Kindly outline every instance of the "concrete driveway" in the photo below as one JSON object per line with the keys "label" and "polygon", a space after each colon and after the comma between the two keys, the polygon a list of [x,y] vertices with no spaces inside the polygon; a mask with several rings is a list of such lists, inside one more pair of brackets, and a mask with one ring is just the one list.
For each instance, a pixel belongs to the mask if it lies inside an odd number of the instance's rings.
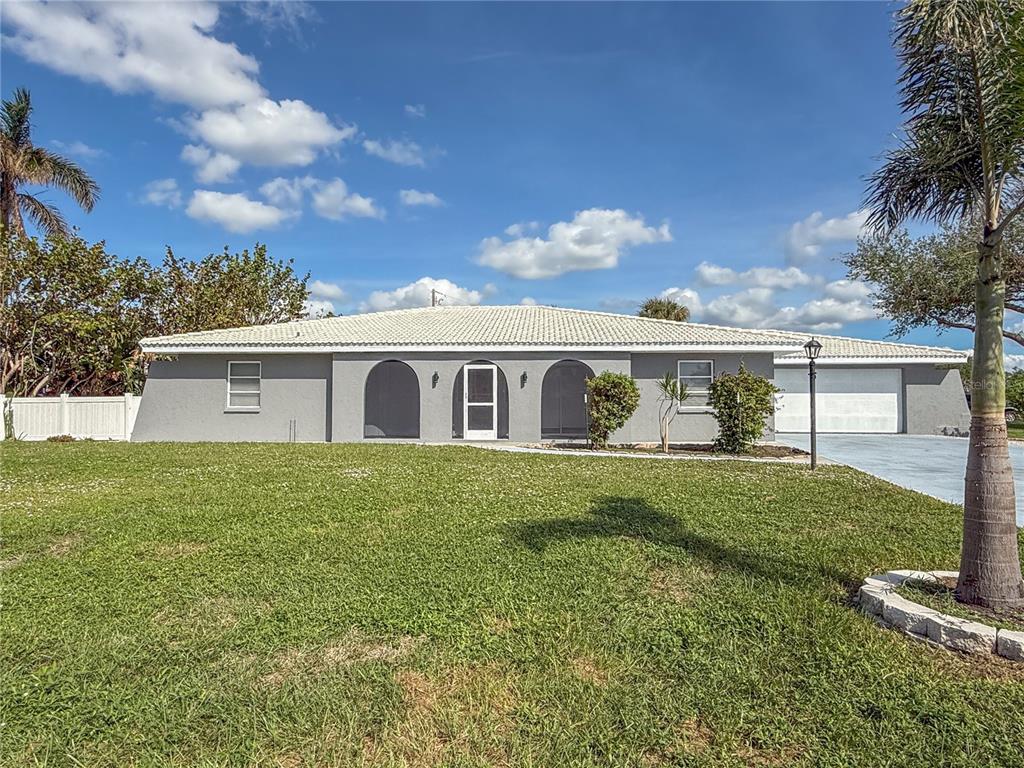
{"label": "concrete driveway", "polygon": [[[818,436],[818,451],[819,455],[861,470],[906,488],[925,493],[944,500],[959,504],[963,503],[963,486],[968,446],[968,439],[937,436],[897,435],[824,434]],[[1024,443],[1011,441],[1010,450],[1016,486],[1017,524],[1024,527]],[[790,433],[775,436],[779,442],[806,450],[810,447],[807,433],[798,434]]]}

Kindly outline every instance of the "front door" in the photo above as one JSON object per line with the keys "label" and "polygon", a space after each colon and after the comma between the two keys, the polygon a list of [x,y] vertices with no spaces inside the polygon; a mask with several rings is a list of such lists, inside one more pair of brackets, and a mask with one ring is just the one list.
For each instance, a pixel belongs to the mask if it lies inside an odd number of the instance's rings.
{"label": "front door", "polygon": [[497,440],[497,366],[492,364],[467,364],[464,369],[463,387],[464,417],[464,437],[468,440]]}

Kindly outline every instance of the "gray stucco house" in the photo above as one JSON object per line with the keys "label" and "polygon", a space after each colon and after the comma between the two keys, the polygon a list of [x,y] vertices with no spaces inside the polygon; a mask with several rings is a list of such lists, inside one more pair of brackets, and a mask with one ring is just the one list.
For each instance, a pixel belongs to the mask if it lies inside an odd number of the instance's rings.
{"label": "gray stucco house", "polygon": [[[616,442],[654,442],[659,439],[657,381],[668,371],[685,381],[691,394],[672,425],[672,441],[709,441],[718,431],[704,391],[716,375],[745,366],[752,372],[775,380],[784,390],[770,430],[806,431],[806,362],[802,357],[803,334],[732,328],[544,306],[439,306],[148,338],[141,342],[144,351],[161,357],[152,363],[132,437],[136,441],[304,441],[419,440],[429,442],[500,440],[519,442],[583,438],[586,431],[585,378],[609,369],[635,377],[642,393],[638,411],[613,438]],[[818,336],[825,346],[819,361],[819,428],[823,431],[865,431],[933,433],[964,428],[969,421],[956,365],[965,355],[946,349]]]}

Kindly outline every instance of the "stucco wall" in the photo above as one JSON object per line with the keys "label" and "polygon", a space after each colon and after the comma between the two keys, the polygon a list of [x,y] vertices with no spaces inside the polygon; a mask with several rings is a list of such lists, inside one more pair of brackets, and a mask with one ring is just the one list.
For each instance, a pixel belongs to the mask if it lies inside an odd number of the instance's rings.
{"label": "stucco wall", "polygon": [[[629,354],[609,352],[574,356],[549,353],[494,353],[483,355],[468,353],[405,353],[398,355],[375,353],[358,354],[354,353],[336,354],[333,361],[333,405],[332,440],[339,442],[363,440],[363,405],[365,381],[370,370],[381,360],[400,359],[416,372],[420,388],[420,439],[429,442],[452,441],[452,397],[455,378],[463,365],[474,360],[486,360],[497,365],[506,377],[509,393],[509,440],[513,442],[535,442],[540,440],[541,414],[541,390],[544,374],[551,365],[562,359],[573,359],[588,364],[596,374],[606,370],[629,373]],[[432,382],[434,371],[439,375],[436,387]],[[524,385],[521,377],[525,371],[527,377]]]}
{"label": "stucco wall", "polygon": [[903,367],[904,403],[905,410],[904,417],[905,431],[910,434],[941,434],[945,430],[966,432],[970,426],[970,415],[963,389],[959,369],[944,369],[931,365],[908,365]]}
{"label": "stucco wall", "polygon": [[[658,391],[657,380],[663,378],[666,372],[676,373],[678,360],[693,359],[712,360],[714,364],[714,375],[737,372],[741,362],[754,374],[770,379],[774,376],[773,354],[767,353],[709,354],[640,353],[632,355],[632,375],[637,381],[641,394],[640,405],[632,418],[615,438],[624,442],[656,442],[660,440]],[[717,423],[710,408],[696,402],[692,405],[685,405],[670,426],[670,440],[674,442],[708,442],[714,439],[718,431]],[[773,439],[773,417],[769,417],[764,439]]]}
{"label": "stucco wall", "polygon": [[[452,400],[454,379],[465,363],[483,358],[498,365],[507,380],[509,395],[509,441],[534,442],[541,440],[541,390],[545,372],[560,359],[575,359],[587,364],[596,374],[606,370],[634,375],[641,391],[641,404],[632,419],[611,438],[618,442],[655,442],[659,440],[657,380],[667,371],[675,372],[678,359],[713,359],[717,373],[737,370],[742,359],[753,373],[771,378],[774,372],[771,353],[706,355],[603,353],[569,356],[541,352],[476,355],[469,353],[407,353],[395,356],[381,353],[318,355],[181,355],[175,360],[154,362],[150,371],[133,436],[136,441],[288,441],[290,420],[295,419],[297,441],[363,441],[365,381],[372,367],[382,360],[401,359],[415,371],[420,391],[420,441],[439,442],[452,441]],[[262,360],[262,405],[259,413],[225,412],[227,360]],[[679,442],[709,441],[718,433],[714,417],[706,407],[694,406],[675,416],[670,439]]]}
{"label": "stucco wall", "polygon": [[[331,355],[180,355],[174,360],[156,361],[151,365],[132,436],[132,441],[289,441],[290,420],[295,420],[295,439],[300,442],[329,440]],[[226,377],[228,360],[258,360],[262,361],[261,407],[259,412],[226,412]]]}

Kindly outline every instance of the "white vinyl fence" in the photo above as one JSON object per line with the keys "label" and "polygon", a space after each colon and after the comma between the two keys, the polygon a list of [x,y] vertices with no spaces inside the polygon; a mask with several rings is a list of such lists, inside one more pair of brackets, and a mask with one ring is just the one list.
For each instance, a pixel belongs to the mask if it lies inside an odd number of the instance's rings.
{"label": "white vinyl fence", "polygon": [[68,435],[79,439],[114,440],[129,440],[133,429],[141,398],[130,394],[108,397],[73,397],[66,395],[55,397],[17,397],[4,400],[4,410],[11,408],[13,415],[14,434],[17,439],[30,440],[44,440],[51,436]]}

